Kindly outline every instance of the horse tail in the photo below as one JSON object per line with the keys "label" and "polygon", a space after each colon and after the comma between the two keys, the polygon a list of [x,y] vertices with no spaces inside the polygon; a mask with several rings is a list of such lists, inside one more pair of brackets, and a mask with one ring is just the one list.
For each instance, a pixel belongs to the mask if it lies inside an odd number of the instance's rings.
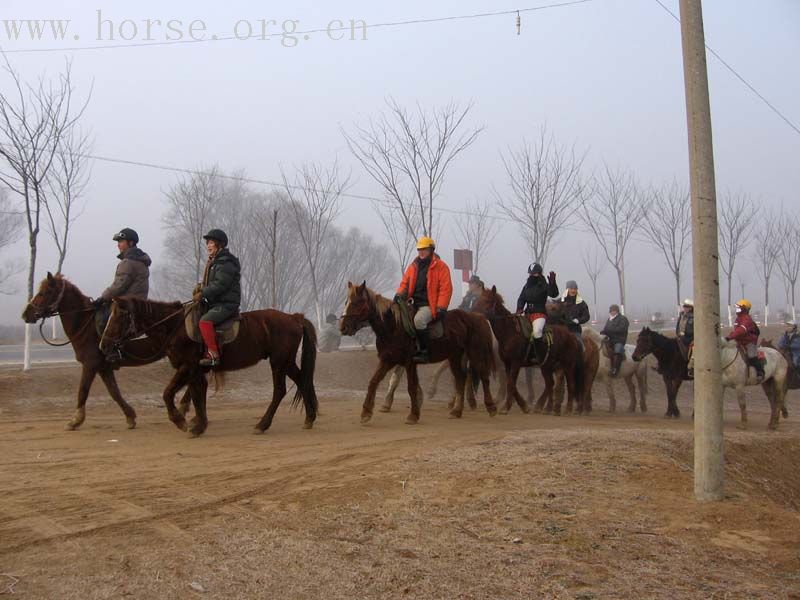
{"label": "horse tail", "polygon": [[317,338],[316,331],[313,324],[307,319],[303,317],[302,322],[303,333],[300,372],[300,377],[296,392],[291,405],[295,408],[301,401],[304,403],[307,415],[316,415],[318,405],[318,401],[314,385],[314,376],[317,354]]}
{"label": "horse tail", "polygon": [[214,385],[214,394],[220,393],[224,391],[226,380],[226,375],[224,371],[212,370],[213,375]]}

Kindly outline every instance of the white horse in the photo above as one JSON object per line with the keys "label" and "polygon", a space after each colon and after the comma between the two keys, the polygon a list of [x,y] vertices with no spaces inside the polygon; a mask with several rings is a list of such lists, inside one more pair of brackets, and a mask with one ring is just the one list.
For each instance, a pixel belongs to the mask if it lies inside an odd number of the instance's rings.
{"label": "white horse", "polygon": [[752,371],[739,350],[735,341],[730,341],[720,338],[720,346],[722,373],[722,384],[724,388],[735,388],[741,414],[741,421],[738,427],[742,429],[747,428],[747,419],[745,387],[750,386],[761,385],[770,403],[771,413],[768,429],[777,429],[779,416],[785,409],[785,398],[788,369],[788,363],[778,350],[768,347],[759,347],[759,352],[763,353],[766,360],[763,381],[758,382],[754,369]]}
{"label": "white horse", "polygon": [[599,346],[599,365],[596,378],[604,381],[609,399],[609,411],[613,413],[616,409],[616,400],[613,383],[618,379],[623,379],[630,395],[630,401],[628,412],[636,412],[636,389],[632,380],[636,379],[639,393],[639,406],[642,413],[647,412],[647,375],[649,364],[646,357],[637,363],[632,357],[635,345],[625,345],[625,359],[621,365],[617,376],[611,378],[610,371],[610,360],[606,354],[600,334],[590,327],[585,327],[582,336],[591,338]]}

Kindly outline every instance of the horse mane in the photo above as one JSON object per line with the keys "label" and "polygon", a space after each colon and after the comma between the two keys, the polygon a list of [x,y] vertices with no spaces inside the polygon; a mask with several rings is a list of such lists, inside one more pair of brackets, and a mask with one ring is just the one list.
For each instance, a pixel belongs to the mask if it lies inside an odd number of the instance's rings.
{"label": "horse mane", "polygon": [[668,337],[655,330],[645,327],[642,331],[646,331],[650,333],[653,341],[654,345],[660,348],[666,349],[668,345],[677,344],[677,340],[673,338]]}
{"label": "horse mane", "polygon": [[[495,297],[495,303],[496,311],[500,314],[512,314],[505,305],[503,296],[499,292],[495,291],[494,293]],[[491,294],[491,291],[487,292]]]}
{"label": "horse mane", "polygon": [[150,316],[168,311],[176,311],[182,307],[182,303],[179,301],[165,302],[152,300],[148,300],[136,297],[124,296],[115,299],[115,301],[129,311],[138,316]]}
{"label": "horse mane", "polygon": [[373,290],[365,286],[364,291],[371,306],[373,306],[383,322],[390,314],[394,319],[395,323],[401,323],[402,316],[401,318],[400,308],[398,304],[384,297]]}
{"label": "horse mane", "polygon": [[[65,290],[73,290],[83,295],[77,286],[61,274],[52,275],[52,280],[58,284],[63,283],[65,286]],[[50,286],[51,277],[45,277],[40,284],[38,292],[41,293],[45,293]]]}

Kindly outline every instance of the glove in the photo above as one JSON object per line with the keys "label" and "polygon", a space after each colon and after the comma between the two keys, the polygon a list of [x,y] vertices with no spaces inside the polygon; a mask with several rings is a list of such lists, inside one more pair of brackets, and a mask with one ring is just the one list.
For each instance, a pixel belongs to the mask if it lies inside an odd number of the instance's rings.
{"label": "glove", "polygon": [[100,297],[100,298],[93,299],[91,303],[93,308],[98,309],[102,307],[106,302],[105,298]]}
{"label": "glove", "polygon": [[554,284],[556,281],[556,274],[554,271],[550,271],[548,277],[548,282],[552,284]]}
{"label": "glove", "polygon": [[577,318],[572,320],[576,325],[579,325],[580,324],[578,319]]}
{"label": "glove", "polygon": [[441,319],[445,316],[447,312],[447,308],[437,308],[437,319]]}
{"label": "glove", "polygon": [[398,304],[403,302],[407,299],[406,298],[404,294],[396,294],[394,297],[393,301]]}

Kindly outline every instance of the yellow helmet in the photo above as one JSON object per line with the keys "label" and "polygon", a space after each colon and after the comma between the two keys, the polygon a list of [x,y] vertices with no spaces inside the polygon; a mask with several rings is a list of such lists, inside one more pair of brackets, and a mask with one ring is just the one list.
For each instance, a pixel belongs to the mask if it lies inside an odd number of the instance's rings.
{"label": "yellow helmet", "polygon": [[751,302],[746,299],[740,299],[736,304],[736,306],[743,308],[749,311],[753,308]]}
{"label": "yellow helmet", "polygon": [[417,245],[417,250],[420,250],[430,248],[435,248],[436,245],[435,242],[432,238],[425,236],[419,238]]}

